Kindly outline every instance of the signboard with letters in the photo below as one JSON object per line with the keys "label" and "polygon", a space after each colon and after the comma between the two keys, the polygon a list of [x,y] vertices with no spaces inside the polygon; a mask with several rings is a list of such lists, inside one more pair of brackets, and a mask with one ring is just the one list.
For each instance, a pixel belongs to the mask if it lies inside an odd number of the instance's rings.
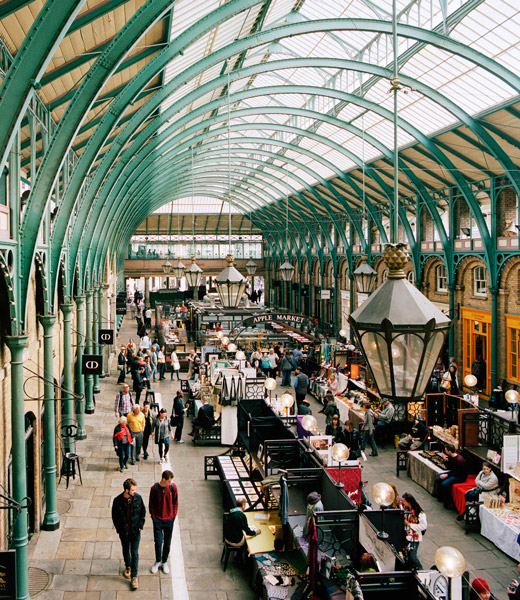
{"label": "signboard with letters", "polygon": [[240,325],[245,327],[253,325],[264,324],[268,324],[274,322],[285,323],[293,327],[300,329],[304,323],[309,321],[308,317],[299,314],[281,313],[272,312],[274,313],[266,313],[260,314],[244,319]]}
{"label": "signboard with letters", "polygon": [[112,345],[114,342],[114,330],[112,329],[99,329],[98,334],[98,343],[102,345]]}
{"label": "signboard with letters", "polygon": [[102,355],[92,355],[84,354],[82,358],[82,368],[81,373],[85,375],[103,375],[103,359]]}

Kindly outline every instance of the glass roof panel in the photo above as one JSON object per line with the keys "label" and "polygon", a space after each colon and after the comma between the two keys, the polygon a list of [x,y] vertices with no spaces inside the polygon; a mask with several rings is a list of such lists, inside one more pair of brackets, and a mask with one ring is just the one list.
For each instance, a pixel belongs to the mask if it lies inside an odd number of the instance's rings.
{"label": "glass roof panel", "polygon": [[[353,58],[391,69],[393,56],[391,35],[359,30],[308,33],[268,42],[201,71],[200,75],[188,81],[162,105],[163,110],[203,84],[215,79],[223,72],[244,66],[279,60],[293,60],[292,67],[237,80],[231,84],[232,110],[271,106],[305,109],[331,115],[362,128],[389,148],[393,149],[393,126],[391,120],[355,104],[313,93],[312,87],[324,87],[359,95],[360,82],[364,85],[361,96],[378,106],[393,111],[393,101],[389,80],[379,80],[366,73],[350,72],[329,68],[298,68],[296,59],[300,57]],[[311,167],[322,177],[331,177],[331,170],[311,157],[281,147],[276,141],[289,141],[312,151],[341,169],[349,169],[355,164],[344,154],[310,138],[272,130],[268,123],[277,123],[315,131],[368,161],[380,156],[378,149],[354,134],[310,117],[276,113],[230,118],[233,125],[243,124],[242,130],[231,135],[243,151],[241,160],[247,163],[248,149],[261,146],[242,143],[241,138],[264,138],[263,148],[278,154],[292,186],[296,184],[290,174],[293,170],[309,184],[314,177],[291,165],[285,164],[284,155]],[[400,54],[411,48],[415,48],[399,68],[402,73],[437,91],[472,115],[514,98],[518,91],[484,69],[443,49],[428,45],[422,46],[400,36],[398,50]],[[517,0],[483,0],[452,29],[450,37],[499,62],[515,72],[520,72],[520,49],[517,41],[520,24],[520,5]],[[263,28],[324,18],[361,18],[389,20],[393,0],[366,1],[362,0],[303,0],[272,0],[268,8]],[[169,64],[165,71],[166,81],[185,72],[188,68],[216,50],[255,31],[255,24],[262,8],[263,4],[235,16],[195,42]],[[430,136],[457,123],[457,117],[439,103],[432,101],[414,88],[398,95],[400,117],[425,134]],[[399,22],[442,31],[441,1],[420,3],[408,0],[397,0]],[[223,0],[178,0],[175,5],[171,34],[173,39],[222,4]],[[285,93],[262,95],[235,102],[232,95],[241,90],[285,85],[307,86],[310,93]],[[172,121],[226,94],[226,86],[219,85],[197,98],[173,117]],[[461,8],[461,0],[445,0],[448,16]],[[413,144],[414,138],[402,129],[398,132],[400,145]],[[209,136],[215,128],[225,128],[225,121],[206,127]],[[215,116],[208,112],[194,123]],[[220,116],[227,114],[227,104],[219,109]],[[251,128],[251,124],[266,124],[262,129]],[[225,154],[226,146],[216,146]]]}
{"label": "glass roof panel", "polygon": [[[177,215],[178,214],[190,215],[193,213],[223,213],[227,214],[229,210],[229,203],[215,198],[196,196],[193,198],[183,198],[167,203],[158,209],[153,213],[161,214],[165,213]],[[234,213],[240,212],[231,204],[231,212]]]}

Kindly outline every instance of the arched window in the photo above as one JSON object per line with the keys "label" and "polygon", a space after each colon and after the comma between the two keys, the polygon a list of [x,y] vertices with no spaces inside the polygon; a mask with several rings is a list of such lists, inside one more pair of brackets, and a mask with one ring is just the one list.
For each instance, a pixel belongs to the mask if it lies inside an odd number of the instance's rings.
{"label": "arched window", "polygon": [[474,296],[487,296],[487,288],[485,268],[482,266],[473,268],[473,280]]}
{"label": "arched window", "polygon": [[445,265],[438,265],[436,268],[436,292],[447,292],[448,290],[447,286],[448,284],[447,271]]}
{"label": "arched window", "polygon": [[406,277],[409,282],[414,285],[415,283],[415,274],[413,270],[407,273]]}

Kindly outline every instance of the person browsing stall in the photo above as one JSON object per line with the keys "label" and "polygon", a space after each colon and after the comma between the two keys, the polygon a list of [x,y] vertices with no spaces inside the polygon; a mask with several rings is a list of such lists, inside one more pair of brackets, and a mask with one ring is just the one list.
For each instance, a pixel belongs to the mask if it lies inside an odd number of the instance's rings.
{"label": "person browsing stall", "polygon": [[445,446],[445,452],[443,456],[446,462],[447,472],[439,474],[435,479],[438,501],[443,501],[446,508],[449,508],[451,504],[451,488],[456,483],[462,483],[466,481],[468,473],[466,461],[463,456],[458,453],[453,445],[449,444]]}

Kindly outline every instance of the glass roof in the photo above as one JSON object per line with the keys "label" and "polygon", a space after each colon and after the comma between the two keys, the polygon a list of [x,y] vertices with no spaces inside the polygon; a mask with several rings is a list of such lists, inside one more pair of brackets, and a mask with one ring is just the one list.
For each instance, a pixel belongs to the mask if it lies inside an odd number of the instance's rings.
{"label": "glass roof", "polygon": [[[216,198],[194,196],[194,198],[184,198],[165,204],[153,212],[159,214],[167,213],[176,214],[213,214],[217,213],[228,214],[229,210],[229,203]],[[231,213],[235,213],[240,212],[231,204]]]}
{"label": "glass roof", "polygon": [[[222,165],[221,196],[227,191],[224,167],[228,164],[228,135],[235,166],[233,188],[242,190],[254,182],[255,201],[272,202],[295,190],[300,192],[307,187],[386,155],[391,157],[394,143],[393,96],[390,92],[393,58],[391,28],[385,33],[370,32],[360,26],[344,30],[318,31],[288,37],[281,34],[268,40],[258,39],[242,52],[231,52],[228,61],[212,61],[210,57],[216,51],[261,29],[265,32],[282,25],[294,25],[320,19],[372,19],[391,25],[392,0],[272,0],[245,11],[225,21],[200,38],[169,64],[165,71],[165,83],[182,74],[190,67],[205,59],[209,63],[175,91],[161,107],[163,112],[170,108],[169,121],[173,135],[179,134],[174,125],[179,119],[214,101],[220,104],[197,116],[187,127],[200,123],[189,136],[205,133],[204,140],[193,143],[203,167],[206,153],[212,153],[207,165],[208,174]],[[517,97],[517,91],[507,83],[481,66],[444,48],[398,36],[399,73],[407,82],[398,95],[399,117],[398,142],[401,149],[417,142],[414,130],[430,137],[459,123],[448,103],[455,104],[470,115],[476,115]],[[520,71],[520,3],[516,0],[431,0],[419,1],[397,0],[398,23],[444,34],[516,73]],[[171,40],[224,4],[224,0],[178,0],[174,6]],[[176,107],[190,92],[226,73],[230,73],[229,91],[225,78],[184,106]],[[223,202],[212,198],[196,197],[197,211],[222,212]],[[235,72],[264,64],[268,67],[261,72],[236,77]],[[207,186],[198,166],[195,187],[202,197]],[[355,70],[344,68],[329,59],[357,61],[359,67]],[[321,65],[298,65],[298,60],[313,57],[323,58]],[[382,78],[367,72],[375,68],[387,68],[388,77]],[[191,200],[178,200],[174,205],[190,212]],[[284,67],[268,68],[273,61],[288,61]],[[227,133],[228,109],[231,129]],[[317,114],[329,117],[326,123]],[[284,182],[276,185],[274,177]]]}

